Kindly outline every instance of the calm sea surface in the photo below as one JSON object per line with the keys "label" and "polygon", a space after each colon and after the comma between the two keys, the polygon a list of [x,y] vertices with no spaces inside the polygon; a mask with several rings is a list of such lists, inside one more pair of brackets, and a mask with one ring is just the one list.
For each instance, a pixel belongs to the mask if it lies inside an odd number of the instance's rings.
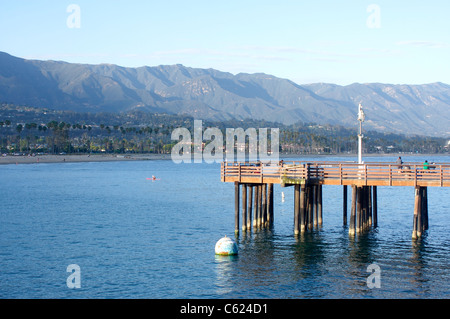
{"label": "calm sea surface", "polygon": [[[429,188],[429,232],[418,242],[411,241],[415,189],[411,187],[378,187],[378,228],[355,238],[348,238],[348,228],[342,226],[342,186],[323,186],[323,227],[298,238],[293,235],[293,188],[285,188],[275,185],[275,222],[274,229],[250,232],[234,238],[234,186],[230,183],[220,183],[220,164],[177,164],[167,161],[154,161],[12,165],[0,165],[0,298],[450,298],[450,188]],[[237,240],[240,255],[234,257],[219,257],[214,254],[215,243],[225,234]],[[69,289],[66,283],[68,277],[67,266],[76,263],[81,269],[81,289]],[[366,270],[371,263],[380,266],[380,288],[369,289],[366,279],[372,274]],[[450,162],[449,158],[435,156],[427,161]],[[395,158],[377,158],[366,160],[395,162]],[[403,160],[421,161],[425,159],[404,156]],[[153,175],[159,177],[158,181],[146,180]],[[336,157],[319,160],[340,160]]]}

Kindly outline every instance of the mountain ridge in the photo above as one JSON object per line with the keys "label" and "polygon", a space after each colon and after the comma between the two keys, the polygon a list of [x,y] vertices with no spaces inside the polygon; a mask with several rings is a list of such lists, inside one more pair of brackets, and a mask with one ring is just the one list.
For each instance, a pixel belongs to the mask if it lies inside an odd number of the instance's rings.
{"label": "mountain ridge", "polygon": [[182,64],[137,67],[133,68],[109,64],[84,64],[55,61],[25,60],[0,51],[0,101],[48,108],[81,112],[125,112],[136,109],[157,113],[186,114],[199,119],[211,120],[248,119],[268,120],[289,124],[297,122],[357,126],[356,116],[358,103],[362,103],[366,114],[365,128],[383,131],[410,134],[427,134],[433,136],[450,136],[450,85],[439,82],[419,85],[370,83],[354,83],[346,86],[329,83],[298,84],[290,80],[263,73],[239,73],[235,75],[217,70],[186,67]]}

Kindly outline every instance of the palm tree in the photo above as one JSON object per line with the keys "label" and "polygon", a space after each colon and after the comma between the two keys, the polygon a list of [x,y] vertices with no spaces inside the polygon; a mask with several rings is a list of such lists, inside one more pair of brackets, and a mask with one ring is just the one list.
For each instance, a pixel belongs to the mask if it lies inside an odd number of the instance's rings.
{"label": "palm tree", "polygon": [[20,152],[20,147],[21,137],[21,133],[23,129],[23,125],[22,124],[18,124],[16,127],[16,131],[18,132],[18,139],[17,144],[19,152]]}
{"label": "palm tree", "polygon": [[16,127],[16,129],[19,135],[20,135],[23,129],[23,125],[22,124],[18,124]]}

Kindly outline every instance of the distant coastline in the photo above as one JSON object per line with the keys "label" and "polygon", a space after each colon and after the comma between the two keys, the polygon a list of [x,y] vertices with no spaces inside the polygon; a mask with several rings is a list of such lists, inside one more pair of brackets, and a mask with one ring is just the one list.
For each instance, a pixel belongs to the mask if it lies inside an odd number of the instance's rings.
{"label": "distant coastline", "polygon": [[[0,165],[15,164],[27,164],[50,163],[66,163],[89,162],[102,162],[125,161],[165,160],[171,160],[171,154],[126,154],[122,155],[106,154],[81,154],[83,155],[69,154],[63,155],[57,154],[53,155],[47,154],[42,155],[29,156],[25,155],[17,156],[10,155],[4,156],[0,156]],[[357,154],[290,154],[280,154],[280,159],[304,159],[320,157],[331,157],[335,156],[353,158],[356,160]],[[406,157],[418,157],[422,159],[430,158],[436,156],[445,156],[445,154],[364,154],[364,156],[371,157],[395,157],[399,156]]]}
{"label": "distant coastline", "polygon": [[98,162],[121,161],[131,161],[154,160],[164,160],[171,159],[170,154],[131,154],[123,155],[101,154],[95,154],[87,155],[89,154],[77,155],[72,154],[62,155],[49,155],[26,156],[0,156],[0,165],[5,164],[26,164],[49,163],[65,163],[88,162]]}

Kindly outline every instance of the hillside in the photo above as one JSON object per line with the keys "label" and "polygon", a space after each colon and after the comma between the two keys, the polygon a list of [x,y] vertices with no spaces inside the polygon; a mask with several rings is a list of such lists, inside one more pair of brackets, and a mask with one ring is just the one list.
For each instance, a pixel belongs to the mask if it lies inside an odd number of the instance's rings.
{"label": "hillside", "polygon": [[137,109],[154,113],[183,114],[206,120],[252,119],[279,122],[289,125],[297,122],[342,125],[348,127],[356,127],[357,106],[360,102],[365,106],[366,119],[365,128],[389,132],[435,136],[450,136],[450,86],[442,83],[418,85],[398,85],[375,83],[361,84],[357,83],[346,86],[322,83],[300,85],[288,80],[265,74],[232,74],[212,69],[189,68],[182,65],[130,68],[106,64],[97,65],[75,64],[57,61],[26,60],[0,52],[0,102],[80,112],[124,112]]}

